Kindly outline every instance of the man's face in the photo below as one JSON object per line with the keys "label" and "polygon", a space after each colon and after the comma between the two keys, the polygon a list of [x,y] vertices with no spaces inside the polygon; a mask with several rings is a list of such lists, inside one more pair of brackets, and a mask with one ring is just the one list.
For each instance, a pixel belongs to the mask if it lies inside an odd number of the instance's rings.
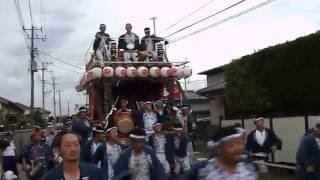
{"label": "man's face", "polygon": [[175,130],[176,137],[177,136],[182,136],[183,134],[183,130]]}
{"label": "man's face", "polygon": [[82,111],[79,113],[80,117],[86,117],[87,112],[83,111]]}
{"label": "man's face", "polygon": [[146,103],[148,104],[145,104],[145,107],[147,111],[151,111],[152,109],[152,105],[150,103]]}
{"label": "man's face", "polygon": [[145,34],[146,36],[150,36],[150,30],[145,30]]}
{"label": "man's face", "polygon": [[108,134],[109,138],[113,140],[117,140],[118,136],[118,132],[117,129],[113,129],[109,131]]}
{"label": "man's face", "polygon": [[100,26],[100,28],[101,32],[105,32],[106,30],[106,26]]}
{"label": "man's face", "polygon": [[163,125],[159,124],[154,127],[155,133],[161,133],[162,131],[162,126]]}
{"label": "man's face", "polygon": [[139,139],[131,138],[132,143],[132,147],[134,151],[138,153],[142,152],[144,146],[145,140],[146,139]]}
{"label": "man's face", "polygon": [[127,32],[131,32],[132,28],[132,25],[131,24],[127,24],[126,27]]}
{"label": "man's face", "polygon": [[39,134],[35,135],[32,139],[34,143],[39,143],[41,140],[41,136],[42,135]]}
{"label": "man's face", "polygon": [[234,164],[240,162],[245,149],[245,141],[243,137],[237,137],[239,138],[235,138],[221,144],[218,150],[218,155],[221,156],[224,160]]}
{"label": "man's face", "polygon": [[104,138],[104,133],[102,133],[98,132],[97,134],[96,132],[96,138],[98,141],[102,141]]}
{"label": "man's face", "polygon": [[121,100],[121,108],[125,109],[125,107],[126,109],[128,105],[128,101],[123,100],[122,102]]}
{"label": "man's face", "polygon": [[189,113],[189,109],[188,108],[184,108],[181,110],[184,115],[187,115]]}
{"label": "man's face", "polygon": [[256,121],[256,124],[255,124],[257,128],[263,128],[264,126],[264,120],[260,120]]}
{"label": "man's face", "polygon": [[144,110],[145,108],[144,102],[139,102],[139,104],[140,110]]}
{"label": "man's face", "polygon": [[75,161],[79,160],[80,154],[80,144],[78,138],[73,134],[67,134],[63,136],[62,139],[60,147],[60,154],[62,158],[66,161]]}

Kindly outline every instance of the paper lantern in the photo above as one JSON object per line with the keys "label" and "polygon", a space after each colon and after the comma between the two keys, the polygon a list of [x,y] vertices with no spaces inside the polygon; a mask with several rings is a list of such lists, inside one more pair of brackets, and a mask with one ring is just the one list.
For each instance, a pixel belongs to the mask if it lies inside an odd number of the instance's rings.
{"label": "paper lantern", "polygon": [[91,81],[95,79],[103,77],[102,76],[102,69],[97,67],[95,68],[94,68],[86,72],[86,79],[87,81]]}
{"label": "paper lantern", "polygon": [[191,76],[192,74],[192,69],[188,67],[184,67],[182,70],[182,74],[183,78],[187,78]]}
{"label": "paper lantern", "polygon": [[114,69],[111,67],[104,67],[102,72],[104,77],[113,77],[114,75]]}
{"label": "paper lantern", "polygon": [[160,71],[160,73],[162,77],[169,77],[171,74],[171,68],[167,67],[162,67]]}
{"label": "paper lantern", "polygon": [[125,77],[126,75],[126,68],[122,67],[117,67],[115,70],[115,75],[118,77]]}
{"label": "paper lantern", "polygon": [[157,67],[151,67],[149,70],[149,75],[152,77],[159,77],[160,75],[160,69]]}
{"label": "paper lantern", "polygon": [[141,66],[140,68],[139,66],[137,73],[138,71],[138,76],[143,77],[147,77],[148,75],[148,68],[147,68],[143,66]]}
{"label": "paper lantern", "polygon": [[173,66],[172,68],[171,66],[171,75],[175,77],[181,77],[182,76],[182,72],[181,68]]}
{"label": "paper lantern", "polygon": [[137,69],[134,67],[128,67],[127,70],[127,76],[130,77],[136,77],[137,75]]}

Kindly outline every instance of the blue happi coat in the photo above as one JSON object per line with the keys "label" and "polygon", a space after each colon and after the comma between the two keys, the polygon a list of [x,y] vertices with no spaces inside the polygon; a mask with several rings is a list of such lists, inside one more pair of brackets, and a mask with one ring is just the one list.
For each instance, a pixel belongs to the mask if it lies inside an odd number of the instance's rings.
{"label": "blue happi coat", "polygon": [[[84,163],[80,163],[80,180],[106,180],[106,178],[103,174],[100,168],[99,170],[95,165]],[[63,173],[62,165],[53,169],[46,174],[40,179],[42,180],[65,180]]]}
{"label": "blue happi coat", "polygon": [[94,162],[93,161],[93,157],[92,146],[94,142],[94,140],[92,139],[88,141],[82,146],[81,151],[81,162],[90,163]]}
{"label": "blue happi coat", "polygon": [[[165,135],[166,142],[165,147],[165,153],[166,159],[170,165],[170,167],[173,167],[174,165],[174,147],[172,143],[169,142],[172,142],[171,137],[169,135]],[[155,148],[154,144],[155,136],[154,134],[150,135],[147,143],[147,144],[153,148],[153,149]]]}
{"label": "blue happi coat", "polygon": [[[316,141],[315,133],[310,133],[302,138],[301,142],[296,155],[296,159],[298,166],[298,173],[301,177],[299,178],[306,180],[319,180],[320,178],[320,149]],[[315,173],[308,173],[305,171],[307,166],[308,166],[311,165],[315,167]]]}
{"label": "blue happi coat", "polygon": [[[132,148],[131,146],[129,147],[123,151],[121,153],[114,167],[114,175],[113,180],[119,180],[130,179],[129,170],[129,162],[132,152]],[[145,144],[144,149],[143,149],[147,156],[151,157],[151,164],[149,161],[150,173],[150,179],[153,180],[166,180],[167,178],[165,174],[164,170],[160,163],[160,162],[156,156],[156,155],[152,148],[146,145]]]}
{"label": "blue happi coat", "polygon": [[169,138],[169,142],[174,148],[174,155],[180,158],[183,158],[187,156],[188,139],[187,137],[182,135],[182,136],[179,137],[180,141],[179,143],[179,147],[175,147],[175,140],[176,142],[175,136],[173,136]]}

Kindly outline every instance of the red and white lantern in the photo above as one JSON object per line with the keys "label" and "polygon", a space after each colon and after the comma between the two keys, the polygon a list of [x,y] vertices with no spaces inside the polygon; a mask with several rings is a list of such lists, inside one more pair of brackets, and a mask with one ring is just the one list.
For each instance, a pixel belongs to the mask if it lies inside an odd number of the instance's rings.
{"label": "red and white lantern", "polygon": [[136,77],[137,75],[137,69],[134,67],[128,67],[127,70],[127,76],[130,77]]}
{"label": "red and white lantern", "polygon": [[86,79],[87,81],[91,81],[95,79],[103,77],[102,76],[102,69],[97,67],[94,68],[86,72]]}
{"label": "red and white lantern", "polygon": [[182,72],[181,68],[173,66],[172,68],[171,66],[171,75],[174,77],[181,77],[182,76]]}
{"label": "red and white lantern", "polygon": [[182,74],[183,78],[187,78],[191,76],[192,74],[192,69],[188,67],[184,67],[182,70]]}
{"label": "red and white lantern", "polygon": [[163,77],[167,77],[171,76],[171,68],[167,67],[162,67],[160,71],[161,76]]}
{"label": "red and white lantern", "polygon": [[104,67],[102,71],[103,76],[106,77],[113,77],[114,75],[114,69],[111,67]]}
{"label": "red and white lantern", "polygon": [[160,69],[157,67],[151,67],[149,70],[149,75],[152,77],[159,77],[160,75]]}
{"label": "red and white lantern", "polygon": [[138,76],[143,77],[147,77],[149,73],[148,68],[147,68],[143,66],[142,66],[138,68]]}
{"label": "red and white lantern", "polygon": [[115,75],[118,77],[125,77],[126,75],[126,68],[122,67],[117,67],[115,70]]}

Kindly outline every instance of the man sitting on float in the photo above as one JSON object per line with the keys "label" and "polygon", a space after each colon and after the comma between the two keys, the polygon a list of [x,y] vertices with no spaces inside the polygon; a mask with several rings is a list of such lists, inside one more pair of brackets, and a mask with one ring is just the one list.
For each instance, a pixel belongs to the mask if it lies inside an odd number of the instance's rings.
{"label": "man sitting on float", "polygon": [[111,40],[109,34],[105,33],[106,29],[106,25],[101,23],[99,28],[100,30],[101,31],[96,33],[94,42],[93,47],[94,50],[96,55],[100,62],[103,62],[104,60],[108,60],[108,45]]}
{"label": "man sitting on float", "polygon": [[125,62],[129,62],[130,60],[135,61],[137,61],[137,50],[139,46],[139,38],[136,34],[131,32],[132,28],[132,26],[129,22],[128,24],[127,22],[126,27],[127,32],[119,37],[118,47],[119,49],[123,49],[124,51],[123,55],[124,59]]}
{"label": "man sitting on float", "polygon": [[[151,59],[153,60],[151,61],[158,61],[157,55],[155,49],[155,44],[159,42],[165,40],[162,38],[158,37],[155,35],[150,35],[150,29],[151,28],[147,27],[144,29],[145,35],[141,40],[140,49],[142,51],[146,51],[148,54],[148,58]],[[165,43],[167,43],[166,41]]]}

